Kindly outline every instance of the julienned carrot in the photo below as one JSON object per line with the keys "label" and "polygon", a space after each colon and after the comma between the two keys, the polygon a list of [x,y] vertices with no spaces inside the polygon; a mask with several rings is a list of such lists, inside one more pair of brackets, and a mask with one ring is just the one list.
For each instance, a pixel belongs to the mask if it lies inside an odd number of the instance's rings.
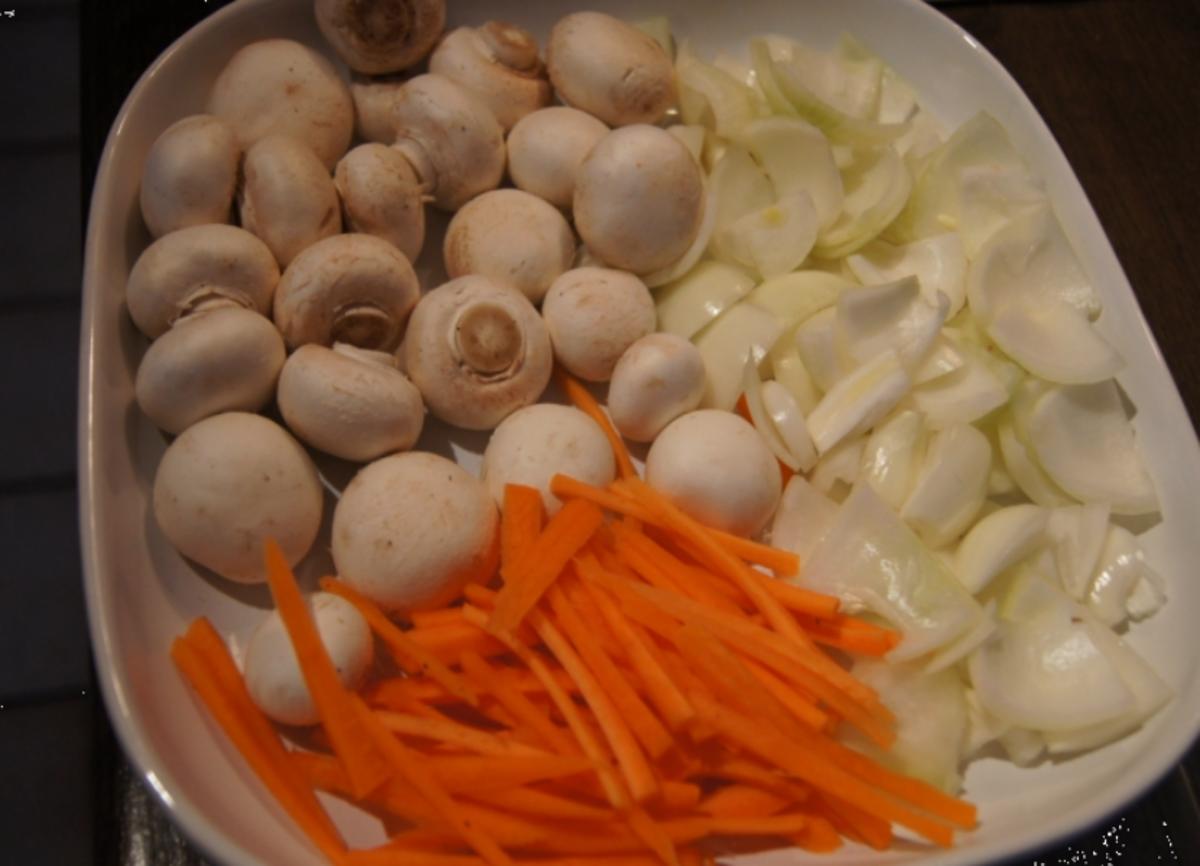
{"label": "julienned carrot", "polygon": [[529,554],[502,572],[506,583],[496,598],[496,605],[490,620],[490,630],[508,632],[515,630],[524,618],[563,570],[571,559],[590,539],[603,522],[603,513],[594,504],[579,500],[573,500],[565,505],[548,523]]}
{"label": "julienned carrot", "polygon": [[501,524],[501,568],[514,564],[529,551],[543,527],[545,512],[540,491],[532,487],[516,484],[507,484],[505,488]]}
{"label": "julienned carrot", "polygon": [[374,715],[394,734],[457,746],[480,755],[519,757],[524,756],[544,756],[548,753],[479,729],[444,718],[428,718],[383,710],[376,710]]}
{"label": "julienned carrot", "polygon": [[833,719],[821,710],[805,695],[800,694],[795,687],[785,682],[768,668],[753,659],[741,658],[743,665],[765,689],[777,699],[800,722],[817,731],[830,731],[833,726]]}
{"label": "julienned carrot", "polygon": [[280,548],[272,538],[265,541],[266,571],[271,594],[288,633],[307,686],[335,752],[344,765],[356,796],[364,796],[388,778],[390,771],[372,741],[364,735],[361,720],[355,711],[353,701],[357,699],[344,687],[320,637],[308,606],[301,593],[294,576]]}
{"label": "julienned carrot", "polygon": [[460,665],[463,671],[481,691],[487,691],[519,721],[529,727],[547,747],[561,755],[578,754],[578,748],[567,732],[538,710],[520,690],[515,688],[491,665],[476,653],[464,653],[460,658]]}
{"label": "julienned carrot", "polygon": [[449,607],[426,611],[416,611],[409,613],[407,617],[414,629],[432,628],[456,625],[462,622],[461,615],[456,607]]}
{"label": "julienned carrot", "polygon": [[489,634],[463,621],[457,624],[417,629],[406,632],[411,641],[425,648],[443,662],[448,664],[460,657],[463,652],[470,651],[476,652],[487,659],[506,652],[504,646]]}
{"label": "julienned carrot", "polygon": [[549,755],[543,756],[500,757],[488,756],[453,756],[431,757],[427,762],[432,772],[448,790],[484,792],[499,791],[509,788],[559,780],[577,776],[590,770],[590,763],[581,755]]}
{"label": "julienned carrot", "polygon": [[735,783],[721,788],[705,799],[698,806],[698,811],[714,817],[727,818],[737,818],[757,817],[773,815],[784,811],[791,803],[787,797],[756,786]]}
{"label": "julienned carrot", "polygon": [[742,613],[739,606],[728,597],[712,590],[707,581],[694,579],[694,575],[687,574],[688,568],[643,533],[633,531],[623,524],[615,524],[613,528],[617,553],[632,568],[649,583],[663,589],[687,596],[710,607],[736,614]]}
{"label": "julienned carrot", "polygon": [[590,416],[600,427],[610,443],[619,474],[622,478],[637,477],[637,473],[623,439],[617,431],[605,411],[584,385],[558,366],[555,372],[555,377],[569,399],[576,407]]}
{"label": "julienned carrot", "polygon": [[226,688],[224,677],[216,672],[216,665],[194,641],[182,637],[175,640],[171,649],[172,659],[218,723],[264,785],[319,850],[334,863],[340,863],[346,849],[337,831],[309,787],[299,784],[300,777],[289,764],[285,750],[273,730],[270,738],[265,737],[248,718],[259,710],[251,704],[247,706],[236,692]]}
{"label": "julienned carrot", "polygon": [[893,834],[889,823],[854,806],[836,797],[826,794],[815,798],[812,807],[817,812],[825,815],[838,831],[877,850],[885,850],[892,842]]}
{"label": "julienned carrot", "polygon": [[462,792],[465,798],[496,808],[506,809],[542,818],[584,821],[607,821],[613,816],[610,809],[581,802],[568,797],[555,795],[533,787],[515,787],[497,791]]}

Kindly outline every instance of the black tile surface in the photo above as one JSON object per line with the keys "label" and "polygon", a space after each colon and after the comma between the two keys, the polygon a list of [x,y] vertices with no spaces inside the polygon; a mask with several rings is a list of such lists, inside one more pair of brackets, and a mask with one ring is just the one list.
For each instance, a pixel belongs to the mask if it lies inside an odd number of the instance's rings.
{"label": "black tile surface", "polygon": [[13,17],[0,16],[0,114],[4,121],[0,134],[3,140],[32,144],[65,138],[77,139],[79,134],[80,55],[78,3],[67,0],[3,0],[0,10],[13,10]]}
{"label": "black tile surface", "polygon": [[0,766],[3,770],[3,782],[0,786],[0,861],[11,866],[74,866],[93,862],[95,848],[93,812],[93,744],[96,704],[89,695],[42,705],[0,709]]}
{"label": "black tile surface", "polygon": [[8,205],[0,209],[0,261],[4,261],[4,276],[0,283],[0,310],[16,305],[33,306],[44,303],[75,303],[80,294],[81,258],[80,228],[82,221],[80,196],[81,170],[77,139],[38,143],[27,148],[6,147],[0,137],[0,188]]}

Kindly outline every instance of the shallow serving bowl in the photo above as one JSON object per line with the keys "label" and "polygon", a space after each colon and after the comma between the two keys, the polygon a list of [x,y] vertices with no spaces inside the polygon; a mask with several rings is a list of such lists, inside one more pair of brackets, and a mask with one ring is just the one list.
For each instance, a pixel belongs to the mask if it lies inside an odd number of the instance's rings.
{"label": "shallow serving bowl", "polygon": [[[129,96],[109,136],[93,194],[86,253],[80,387],[81,514],[85,581],[96,660],[109,713],[129,756],[187,834],[214,860],[226,864],[317,864],[321,861],[228,746],[177,675],[168,658],[169,643],[195,615],[207,615],[225,633],[242,640],[270,602],[263,588],[233,587],[199,575],[171,549],[155,527],[149,504],[153,475],[166,442],[137,411],[132,379],[144,345],[123,308],[123,284],[136,257],[149,240],[138,213],[137,192],[142,161],[152,141],[171,121],[203,109],[211,80],[238,47],[255,39],[285,35],[328,52],[312,21],[311,0],[242,0],[212,15],[178,41],[147,71]],[[773,32],[829,45],[845,30],[858,36],[916,86],[924,102],[951,128],[983,108],[998,118],[1049,189],[1061,221],[1106,306],[1099,325],[1128,361],[1120,380],[1138,409],[1137,430],[1161,496],[1164,519],[1144,537],[1152,563],[1169,579],[1168,606],[1129,637],[1177,691],[1177,698],[1138,734],[1089,755],[1024,771],[994,759],[976,762],[967,775],[966,794],[981,806],[981,827],[947,852],[913,846],[883,855],[850,846],[837,855],[838,864],[920,862],[928,866],[989,863],[1046,844],[1096,822],[1143,792],[1177,761],[1200,729],[1200,633],[1189,620],[1200,605],[1200,585],[1188,578],[1200,551],[1191,510],[1200,481],[1200,448],[1170,376],[1099,222],[1055,140],[1023,93],[997,62],[971,37],[918,0],[843,0],[837,3],[742,0],[736,3],[687,0],[608,0],[595,4],[628,19],[667,14],[678,38],[687,38],[704,57],[723,49],[742,54],[750,36]],[[479,0],[451,0],[451,25],[506,17],[544,38],[554,20],[581,4],[563,1],[500,5]],[[480,440],[449,437],[444,428],[433,428],[419,447],[455,454],[473,469]],[[330,800],[352,843],[370,844],[383,838],[375,821]],[[753,857],[754,863],[783,864],[809,859],[798,852],[776,852]],[[312,561],[305,570],[311,576],[324,564]]]}

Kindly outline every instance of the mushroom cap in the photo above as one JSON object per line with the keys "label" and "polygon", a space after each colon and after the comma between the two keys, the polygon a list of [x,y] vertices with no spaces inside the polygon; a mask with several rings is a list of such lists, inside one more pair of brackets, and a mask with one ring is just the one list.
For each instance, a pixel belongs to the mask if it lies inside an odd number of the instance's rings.
{"label": "mushroom cap", "polygon": [[274,320],[289,347],[294,348],[307,343],[330,345],[335,342],[345,342],[365,348],[391,351],[397,346],[404,331],[405,322],[421,294],[418,280],[408,259],[393,244],[368,234],[340,234],[321,240],[301,252],[288,266],[279,282],[274,305]]}
{"label": "mushroom cap", "polygon": [[394,106],[398,136],[396,144],[413,165],[434,200],[433,204],[440,209],[454,211],[478,194],[497,187],[503,178],[505,158],[503,130],[491,111],[481,99],[461,85],[444,76],[430,73],[415,77],[406,82],[397,95]]}
{"label": "mushroom cap", "polygon": [[643,274],[667,267],[687,252],[698,232],[705,208],[705,190],[700,168],[683,143],[661,128],[637,124],[613,130],[597,143],[578,170],[572,208],[578,233],[591,250],[609,265]]}
{"label": "mushroom cap", "polygon": [[595,144],[610,130],[602,121],[580,110],[563,106],[550,106],[527,114],[512,127],[507,139],[508,172],[516,187],[533,194],[562,209],[571,209],[577,171]]}
{"label": "mushroom cap", "polygon": [[158,466],[153,492],[153,507],[157,523],[169,541],[184,556],[230,580],[248,584],[265,581],[263,545],[267,537],[275,538],[290,565],[298,563],[312,546],[320,528],[324,494],[316,467],[303,447],[279,425],[259,415],[231,411],[206,418],[187,428],[166,450]]}
{"label": "mushroom cap", "polygon": [[134,394],[141,409],[153,423],[168,433],[178,434],[195,422],[218,413],[237,410],[251,412],[259,411],[271,400],[286,354],[282,338],[272,322],[261,314],[239,306],[228,306],[205,310],[186,316],[150,345],[137,369]]}
{"label": "mushroom cap", "polygon": [[545,324],[530,301],[519,291],[479,275],[468,275],[450,281],[424,295],[411,316],[404,343],[405,368],[433,414],[447,423],[466,429],[491,430],[516,409],[535,403],[549,382],[553,366],[553,355]]}
{"label": "mushroom cap", "polygon": [[777,462],[760,435],[753,426],[736,414],[720,410],[699,410],[682,415],[667,425],[650,448],[646,460],[646,481],[666,495],[683,510],[706,525],[743,536],[754,536],[764,527],[776,508],[781,494],[781,479]]}
{"label": "mushroom cap", "polygon": [[547,64],[550,80],[563,102],[592,114],[611,126],[641,123],[657,124],[678,100],[673,63],[661,45],[650,36],[628,23],[603,13],[586,11],[569,14],[554,24],[547,47]]}
{"label": "mushroom cap", "polygon": [[446,271],[451,278],[472,274],[480,274],[515,287],[535,303],[539,303],[552,283],[570,267],[575,254],[576,239],[567,221],[557,209],[534,195],[515,189],[499,189],[483,193],[461,207],[449,223],[444,239],[443,249]]}
{"label": "mushroom cap", "polygon": [[341,200],[347,230],[374,235],[393,244],[411,261],[416,261],[423,245],[425,233],[425,212],[421,183],[408,160],[397,150],[380,143],[367,143],[351,149],[339,162],[335,171],[334,182]]}
{"label": "mushroom cap", "polygon": [[550,491],[551,478],[560,473],[592,485],[604,486],[615,479],[616,467],[612,449],[603,431],[593,419],[574,407],[541,403],[517,410],[500,423],[490,438],[483,457],[482,477],[495,501],[502,506],[506,484],[510,483],[526,485],[539,490],[548,514],[556,513],[563,503]]}
{"label": "mushroom cap", "polygon": [[224,121],[212,115],[199,114],[183,118],[167,128],[152,145],[143,167],[139,198],[143,218],[152,236],[159,237],[175,230],[194,225],[230,222],[237,183],[240,151],[233,129]]}
{"label": "mushroom cap", "polygon": [[391,145],[397,138],[397,120],[395,114],[395,104],[400,90],[407,79],[396,76],[374,78],[353,74],[349,85],[355,111],[355,130],[359,138],[367,142]]}
{"label": "mushroom cap", "polygon": [[701,351],[687,339],[671,333],[654,333],[643,337],[631,345],[621,357],[613,370],[608,393],[608,407],[613,423],[623,436],[636,442],[652,442],[669,423],[681,415],[697,408],[702,400],[706,381],[706,369]]}
{"label": "mushroom cap", "polygon": [[338,195],[329,172],[309,146],[289,135],[274,134],[258,139],[246,152],[242,163],[243,181],[239,194],[239,212],[242,226],[265,242],[283,268],[301,251],[321,239],[339,233],[342,227]]}
{"label": "mushroom cap", "polygon": [[476,94],[491,110],[506,132],[525,115],[549,104],[551,97],[551,88],[538,54],[536,38],[522,28],[504,22],[490,21],[477,28],[463,26],[447,34],[430,56],[429,71],[452,79]]}
{"label": "mushroom cap", "polygon": [[165,333],[175,321],[204,305],[229,301],[267,315],[280,277],[279,267],[269,248],[259,239],[245,229],[221,224],[208,224],[179,229],[156,240],[143,251],[133,266],[126,287],[126,303],[135,325],[152,340]]}
{"label": "mushroom cap", "polygon": [[346,64],[355,71],[367,74],[385,74],[409,68],[423,60],[436,43],[445,26],[446,14],[445,0],[316,0],[314,10],[317,23],[323,35]]}
{"label": "mushroom cap", "polygon": [[307,144],[330,171],[347,148],[353,135],[354,117],[353,101],[345,83],[327,59],[301,43],[284,39],[268,39],[249,44],[235,53],[214,82],[208,105],[209,112],[226,120],[233,127],[242,150],[271,133],[289,134]]}
{"label": "mushroom cap", "polygon": [[342,346],[328,348],[315,344],[307,344],[297,349],[287,360],[280,375],[277,399],[280,411],[290,430],[308,445],[340,458],[357,462],[368,462],[389,453],[408,450],[416,444],[422,430],[425,412],[419,391],[395,365],[394,356]]}
{"label": "mushroom cap", "polygon": [[[302,672],[290,637],[278,611],[274,609],[263,619],[247,643],[243,663],[244,678],[249,695],[259,709],[271,719],[284,725],[303,726],[316,724],[320,717]],[[344,687],[353,691],[362,683],[372,662],[374,651],[373,638],[369,625],[354,605],[334,593],[316,592],[308,598],[309,607],[319,636]]]}
{"label": "mushroom cap", "polygon": [[654,331],[656,326],[656,308],[650,291],[638,277],[626,271],[595,267],[584,267],[567,271],[554,282],[545,296],[542,312],[556,357],[565,368],[578,377],[595,382],[608,382],[619,359],[633,343]]}
{"label": "mushroom cap", "polygon": [[344,491],[334,512],[331,538],[333,560],[343,581],[391,611],[409,611],[435,607],[453,600],[469,582],[487,581],[495,572],[498,558],[499,513],[485,485],[451,460],[429,453],[411,452],[382,458],[361,469]]}

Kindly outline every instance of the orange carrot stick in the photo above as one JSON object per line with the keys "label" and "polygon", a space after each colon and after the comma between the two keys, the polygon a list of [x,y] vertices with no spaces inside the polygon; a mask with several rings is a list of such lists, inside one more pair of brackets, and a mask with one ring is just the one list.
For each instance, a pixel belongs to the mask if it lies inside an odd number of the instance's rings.
{"label": "orange carrot stick", "polygon": [[456,625],[462,622],[461,615],[456,607],[449,607],[426,611],[415,611],[408,614],[408,619],[415,629],[431,628]]}
{"label": "orange carrot stick", "polygon": [[481,755],[513,757],[526,756],[546,756],[548,753],[494,734],[452,721],[446,718],[429,718],[384,710],[375,710],[374,715],[388,730],[394,734],[458,746]]}
{"label": "orange carrot stick", "polygon": [[547,747],[562,755],[578,754],[578,748],[568,732],[553,723],[548,717],[541,713],[519,689],[511,688],[508,681],[498,674],[497,670],[476,653],[463,653],[460,663],[464,673],[471,678],[479,689],[487,691],[518,720],[530,728]]}
{"label": "orange carrot stick", "polygon": [[528,556],[502,572],[506,583],[497,598],[490,622],[491,630],[509,632],[514,631],[576,553],[584,546],[603,522],[603,513],[593,504],[580,500],[573,500],[565,505],[548,523]]}
{"label": "orange carrot stick", "polygon": [[541,494],[536,488],[517,484],[506,484],[505,489],[501,525],[501,568],[509,568],[526,554],[542,530],[545,514]]}
{"label": "orange carrot stick", "polygon": [[710,816],[724,818],[769,816],[784,811],[791,804],[788,798],[772,791],[750,785],[734,783],[721,788],[705,799],[698,806],[698,811]]}
{"label": "orange carrot stick", "polygon": [[505,652],[504,646],[487,632],[464,621],[458,624],[412,630],[406,633],[412,642],[423,647],[444,663],[450,663],[461,656],[462,652],[473,651],[486,658],[490,658]]}
{"label": "orange carrot stick", "polygon": [[590,770],[590,763],[581,755],[557,755],[505,757],[465,755],[428,758],[428,763],[433,773],[449,791],[491,792],[543,782],[552,782],[577,776]]}
{"label": "orange carrot stick", "polygon": [[463,792],[463,796],[470,800],[504,810],[512,811],[548,819],[595,821],[610,821],[614,814],[610,808],[591,805],[531,787],[515,787],[497,791]]}
{"label": "orange carrot stick", "polygon": [[353,708],[353,695],[344,687],[320,637],[308,606],[301,594],[291,569],[277,544],[269,538],[265,542],[267,578],[271,593],[290,638],[307,686],[336,754],[344,764],[356,796],[364,796],[383,782],[390,774],[376,747],[363,733],[361,722]]}
{"label": "orange carrot stick", "polygon": [[618,473],[622,478],[637,477],[637,473],[624,441],[613,425],[607,414],[585,386],[560,367],[556,367],[555,376],[567,397],[576,407],[590,416],[600,427],[609,441],[617,465]]}

